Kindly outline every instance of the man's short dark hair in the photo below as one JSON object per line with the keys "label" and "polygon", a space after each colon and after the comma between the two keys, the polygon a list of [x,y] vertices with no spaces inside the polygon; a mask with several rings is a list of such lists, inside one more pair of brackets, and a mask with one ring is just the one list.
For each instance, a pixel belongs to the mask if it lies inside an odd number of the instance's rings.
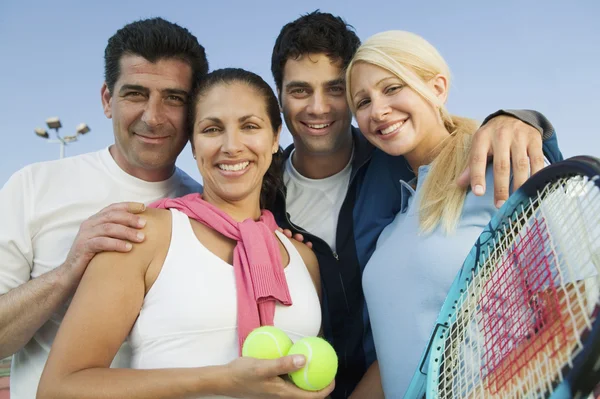
{"label": "man's short dark hair", "polygon": [[120,74],[120,60],[123,55],[138,55],[153,63],[165,58],[177,58],[189,64],[192,70],[193,82],[196,82],[208,73],[208,63],[205,52],[204,47],[200,45],[196,37],[183,27],[160,18],[152,18],[133,22],[120,29],[109,39],[105,52],[105,81],[111,94]]}
{"label": "man's short dark hair", "polygon": [[340,61],[343,68],[347,66],[360,45],[360,40],[354,31],[353,27],[345,22],[342,18],[316,10],[297,19],[287,24],[282,28],[273,48],[271,64],[271,70],[278,90],[281,90],[283,78],[283,71],[286,61],[291,58],[297,59],[304,55],[311,53],[324,53],[331,59]]}

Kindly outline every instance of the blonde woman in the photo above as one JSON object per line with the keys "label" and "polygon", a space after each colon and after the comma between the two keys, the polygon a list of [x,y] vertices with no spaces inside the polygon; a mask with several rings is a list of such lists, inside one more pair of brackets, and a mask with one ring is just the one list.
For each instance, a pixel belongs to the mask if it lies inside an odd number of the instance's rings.
{"label": "blonde woman", "polygon": [[[479,125],[475,120],[450,115],[445,107],[450,85],[450,71],[445,61],[434,47],[418,35],[401,31],[389,31],[374,35],[360,47],[347,69],[346,77],[348,101],[361,131],[371,143],[391,156],[403,156],[416,176],[413,180],[402,182],[401,210],[379,237],[376,250],[366,266],[363,276],[363,287],[368,307],[385,397],[402,397],[416,368],[448,289],[475,240],[496,211],[492,191],[480,197],[455,185],[456,179],[467,165],[472,135]],[[492,187],[493,171],[489,167],[486,179],[487,186]]]}

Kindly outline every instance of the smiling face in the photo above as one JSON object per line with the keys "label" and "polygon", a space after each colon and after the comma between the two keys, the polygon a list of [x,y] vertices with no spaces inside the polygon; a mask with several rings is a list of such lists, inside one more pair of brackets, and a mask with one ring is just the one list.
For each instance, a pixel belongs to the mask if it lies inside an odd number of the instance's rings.
{"label": "smiling face", "polygon": [[272,154],[278,150],[279,130],[274,132],[267,110],[265,99],[258,91],[245,83],[234,82],[216,84],[201,95],[195,105],[196,113],[192,139],[194,152],[204,185],[204,198],[213,202],[237,202],[248,198],[259,201],[263,178],[272,161]]}
{"label": "smiling face", "polygon": [[119,166],[131,175],[150,181],[164,180],[172,174],[176,158],[184,148],[188,137],[185,127],[186,109],[192,81],[192,70],[186,62],[172,58],[159,60],[153,63],[140,56],[126,55],[120,59],[120,74],[111,94],[105,84],[102,89],[102,99],[105,115],[112,119],[116,145],[111,148],[111,153]]}
{"label": "smiling face", "polygon": [[[397,156],[418,153],[420,157],[424,157],[428,154],[448,135],[437,109],[428,101],[409,87],[395,75],[380,67],[364,62],[356,62],[350,72],[352,106],[356,109],[355,116],[361,131],[372,144],[389,154]],[[445,78],[437,76],[426,83],[439,99],[445,100],[446,93]]]}
{"label": "smiling face", "polygon": [[351,136],[350,125],[352,116],[347,104],[345,94],[345,84],[340,63],[332,61],[326,54],[306,54],[297,59],[288,58],[283,69],[283,77],[280,95],[283,113],[287,128],[293,136],[296,149],[300,152],[309,154],[322,155],[334,154],[349,143]]}

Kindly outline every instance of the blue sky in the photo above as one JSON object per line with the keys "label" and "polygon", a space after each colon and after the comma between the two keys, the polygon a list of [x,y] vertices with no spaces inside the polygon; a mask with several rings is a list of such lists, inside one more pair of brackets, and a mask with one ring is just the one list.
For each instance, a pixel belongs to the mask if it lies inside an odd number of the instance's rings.
{"label": "blue sky", "polygon": [[[0,5],[0,84],[3,93],[0,97],[1,134],[0,155],[0,186],[13,173],[27,164],[59,158],[59,147],[34,136],[33,129],[52,116],[59,116],[63,124],[62,135],[74,134],[76,125],[85,121],[93,131],[67,147],[67,156],[102,149],[113,142],[112,124],[102,114],[99,91],[103,81],[103,52],[108,38],[123,25],[139,18],[160,16],[184,26],[192,31],[206,48],[211,69],[230,66],[244,67],[260,74],[271,84],[270,57],[274,41],[282,26],[302,14],[318,8],[341,16],[354,26],[362,40],[379,31],[394,29],[408,30],[420,34],[436,46],[449,63],[454,79],[448,106],[452,113],[481,119],[500,108],[534,108],[546,114],[558,130],[560,146],[566,156],[585,154],[600,156],[600,131],[597,127],[600,85],[600,4],[597,0],[577,1],[422,1],[271,1],[155,1],[41,1],[1,0]],[[180,156],[178,165],[194,177],[200,178],[188,147]],[[291,139],[287,131],[282,138],[282,146],[290,143]]]}

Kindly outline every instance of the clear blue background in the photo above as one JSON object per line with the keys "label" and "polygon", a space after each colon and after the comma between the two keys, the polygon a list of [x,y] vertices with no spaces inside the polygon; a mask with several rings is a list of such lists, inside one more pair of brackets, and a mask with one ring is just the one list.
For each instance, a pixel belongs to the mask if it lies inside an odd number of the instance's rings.
{"label": "clear blue background", "polygon": [[[101,149],[113,143],[112,126],[101,111],[100,88],[103,82],[103,53],[108,38],[123,25],[139,18],[160,16],[184,26],[192,31],[206,48],[211,68],[238,66],[260,73],[271,85],[270,60],[273,43],[283,24],[317,8],[340,15],[353,25],[362,39],[380,31],[392,29],[408,30],[422,35],[437,47],[450,65],[454,78],[448,106],[451,112],[480,119],[500,108],[534,108],[547,114],[559,133],[559,143],[565,156],[580,154],[600,155],[600,130],[597,126],[600,109],[600,2],[596,0],[578,1],[376,1],[211,1],[36,1],[0,0],[0,186],[15,172],[29,163],[59,158],[59,145],[48,143],[34,135],[33,128],[44,125],[46,117],[59,116],[63,124],[62,135],[74,134],[76,125],[84,121],[91,126],[92,132],[67,147],[68,156]],[[200,179],[188,147],[179,158],[178,165],[194,177]],[[287,131],[282,138],[282,146],[290,143],[291,139]]]}

